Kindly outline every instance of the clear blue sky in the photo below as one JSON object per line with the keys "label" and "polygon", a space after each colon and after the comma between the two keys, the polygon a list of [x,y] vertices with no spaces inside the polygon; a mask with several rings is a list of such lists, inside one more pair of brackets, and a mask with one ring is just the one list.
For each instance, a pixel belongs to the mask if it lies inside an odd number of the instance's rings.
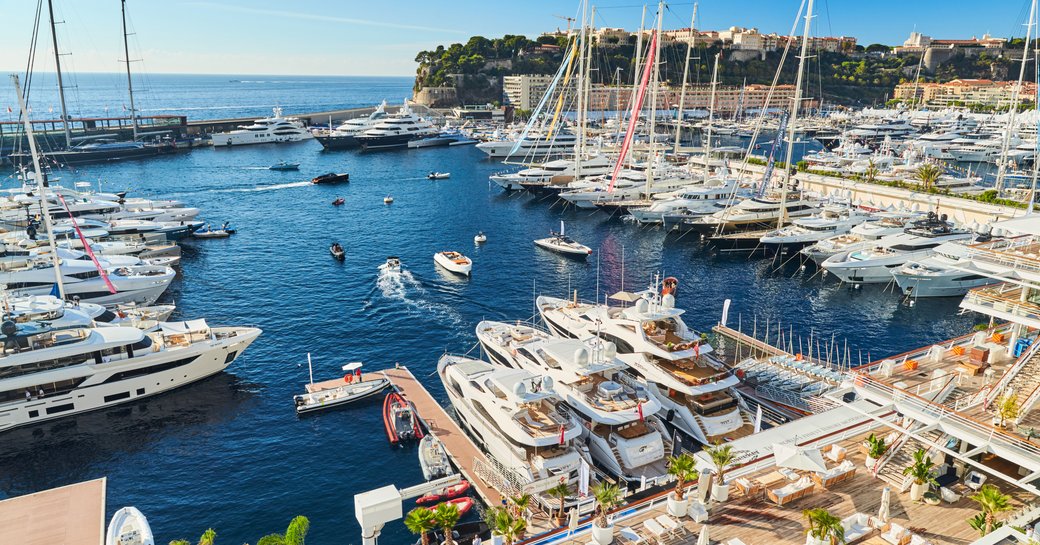
{"label": "clear blue sky", "polygon": [[[520,33],[532,37],[567,23],[553,15],[574,16],[579,0],[127,0],[132,29],[131,58],[143,58],[143,70],[154,73],[413,75],[415,52],[466,39],[475,34],[492,37]],[[915,29],[933,37],[964,38],[988,32],[999,37],[1022,36],[1029,0],[817,0],[814,35],[855,35],[863,45],[876,42],[898,45]],[[71,53],[64,61],[71,69],[84,72],[119,71],[122,49],[118,0],[54,0],[62,51]],[[757,27],[764,32],[788,33],[801,0],[702,0],[698,28],[717,29],[733,26]],[[32,0],[0,0],[0,17],[5,25],[0,37],[0,68],[7,72],[23,69],[27,57],[36,2]],[[636,0],[592,0],[597,7],[597,26],[637,28],[642,4]],[[686,27],[692,8],[692,0],[671,4],[665,20],[665,28]],[[51,70],[49,34],[44,36],[37,66]]]}

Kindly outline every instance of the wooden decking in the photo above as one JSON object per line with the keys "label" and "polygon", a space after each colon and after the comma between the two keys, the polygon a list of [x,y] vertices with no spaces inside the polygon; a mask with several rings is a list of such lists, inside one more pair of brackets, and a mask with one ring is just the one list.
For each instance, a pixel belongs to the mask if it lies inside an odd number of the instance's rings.
{"label": "wooden decking", "polygon": [[389,378],[397,391],[414,404],[417,413],[428,429],[444,446],[448,454],[463,475],[488,505],[501,505],[502,495],[496,490],[477,477],[475,469],[478,460],[484,463],[489,463],[486,457],[424,387],[406,367],[383,370],[383,374]]}
{"label": "wooden decking", "polygon": [[104,540],[106,491],[106,480],[101,478],[0,501],[0,544],[39,545],[102,545]]}

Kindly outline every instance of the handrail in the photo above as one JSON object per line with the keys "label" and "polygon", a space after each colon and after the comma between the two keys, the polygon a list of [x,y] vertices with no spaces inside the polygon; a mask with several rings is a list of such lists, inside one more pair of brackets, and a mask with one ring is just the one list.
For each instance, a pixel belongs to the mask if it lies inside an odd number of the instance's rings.
{"label": "handrail", "polygon": [[1000,379],[990,387],[989,392],[985,398],[984,403],[987,407],[996,399],[996,395],[1003,391],[1017,375],[1032,359],[1040,349],[1040,339],[1037,339],[1020,355],[1015,364],[1011,366],[1002,374]]}
{"label": "handrail", "polygon": [[1019,411],[1019,418],[1026,416],[1033,407],[1040,399],[1040,383],[1039,383],[1028,396],[1024,402],[1023,402]]}

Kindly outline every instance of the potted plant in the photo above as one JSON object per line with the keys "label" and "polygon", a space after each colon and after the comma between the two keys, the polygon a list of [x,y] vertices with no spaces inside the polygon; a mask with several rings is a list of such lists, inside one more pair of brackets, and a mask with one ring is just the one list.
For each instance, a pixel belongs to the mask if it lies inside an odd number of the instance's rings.
{"label": "potted plant", "polygon": [[445,536],[444,545],[455,545],[452,533],[454,527],[462,516],[456,504],[442,503],[433,511],[433,515],[435,522],[435,526],[443,530]]}
{"label": "potted plant", "polygon": [[842,524],[842,520],[825,509],[819,508],[803,510],[803,515],[808,523],[806,545],[837,545],[845,542],[845,533]]}
{"label": "potted plant", "polygon": [[1014,421],[1019,417],[1020,409],[1017,394],[1008,392],[998,400],[997,412],[999,419],[999,426],[1005,429],[1007,421]]}
{"label": "potted plant", "polygon": [[689,506],[689,499],[684,497],[684,491],[686,483],[697,479],[699,475],[695,467],[695,460],[689,453],[683,453],[677,456],[672,456],[669,461],[668,469],[668,473],[676,478],[676,489],[668,496],[668,504],[667,508],[670,515],[677,517],[682,517],[687,514]]}
{"label": "potted plant", "polygon": [[421,536],[421,541],[422,545],[429,545],[430,541],[429,536],[429,531],[433,530],[436,526],[436,521],[432,510],[424,507],[418,507],[408,512],[404,519],[404,523],[407,529],[414,534]]}
{"label": "potted plant", "polygon": [[969,524],[980,531],[981,535],[985,536],[1004,524],[996,519],[997,514],[1011,510],[1010,496],[1003,494],[995,485],[985,484],[980,488],[978,492],[969,498],[979,504],[981,512],[972,519],[969,519]]}
{"label": "potted plant", "polygon": [[621,502],[621,494],[619,486],[604,482],[600,482],[591,489],[592,494],[596,500],[596,517],[592,525],[592,532],[593,542],[599,545],[610,545],[613,541],[613,524],[607,519],[607,513]]}
{"label": "potted plant", "polygon": [[729,489],[729,485],[725,481],[725,471],[733,461],[734,457],[731,445],[723,445],[717,442],[712,448],[705,449],[715,468],[715,480],[711,489],[711,497],[713,501],[723,502],[728,499]]}
{"label": "potted plant", "polygon": [[933,491],[929,491],[924,493],[923,498],[924,503],[935,506],[936,505],[940,505],[941,501],[940,495]]}
{"label": "potted plant", "polygon": [[571,492],[570,488],[567,483],[564,481],[547,490],[548,494],[559,499],[559,510],[556,519],[556,525],[561,527],[564,523],[564,505],[566,498]]}
{"label": "potted plant", "polygon": [[526,530],[527,523],[523,518],[515,516],[510,510],[500,507],[495,507],[485,512],[485,520],[492,533],[493,543],[497,543],[507,545],[511,545],[516,541],[522,538]]}
{"label": "potted plant", "polygon": [[914,452],[913,458],[913,462],[903,470],[903,475],[913,478],[913,483],[910,490],[910,496],[912,501],[921,501],[926,491],[928,491],[930,485],[938,485],[932,472],[935,465],[924,449],[919,449]]}
{"label": "potted plant", "polygon": [[884,438],[878,437],[873,433],[867,438],[866,445],[866,460],[865,464],[867,469],[872,471],[880,458],[887,452],[888,446],[886,443]]}
{"label": "potted plant", "polygon": [[530,505],[532,498],[531,494],[525,493],[519,494],[521,495],[511,497],[509,501],[512,507],[512,514],[514,518],[524,521],[524,528],[517,537],[522,538],[524,537],[523,533],[526,528],[527,514],[527,510]]}
{"label": "potted plant", "polygon": [[[306,535],[309,529],[309,519],[304,516],[296,516],[289,524],[284,534],[272,534],[262,537],[257,543],[257,545],[304,545]],[[422,532],[424,540],[426,539],[425,531]]]}

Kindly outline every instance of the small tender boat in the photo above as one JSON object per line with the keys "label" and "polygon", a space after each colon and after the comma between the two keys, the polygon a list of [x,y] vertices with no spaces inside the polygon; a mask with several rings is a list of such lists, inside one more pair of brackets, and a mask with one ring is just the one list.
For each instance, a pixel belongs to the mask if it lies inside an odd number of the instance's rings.
{"label": "small tender boat", "polygon": [[154,539],[152,531],[146,518],[136,507],[124,507],[114,514],[108,526],[105,545],[154,545]]}
{"label": "small tender boat", "polygon": [[487,238],[485,234],[481,231],[474,237],[474,242],[477,244],[481,244],[485,242],[486,242]]}
{"label": "small tender boat", "polygon": [[181,260],[181,256],[161,256],[150,258],[142,259],[143,262],[149,265],[156,266],[174,267],[179,265]]}
{"label": "small tender boat", "polygon": [[384,424],[389,441],[395,445],[403,441],[414,439],[421,439],[424,435],[421,428],[412,403],[406,400],[398,392],[391,392],[384,400],[383,412]]}
{"label": "small tender boat", "polygon": [[450,173],[446,172],[430,172],[427,177],[428,179],[433,180],[446,179],[450,178]]}
{"label": "small tender boat", "polygon": [[345,199],[341,197],[339,197],[332,201],[332,205],[335,206],[340,206],[344,204],[345,203]]}
{"label": "small tender boat", "polygon": [[299,163],[290,163],[285,161],[281,161],[276,164],[269,167],[270,170],[279,171],[287,171],[298,170],[300,165]]}
{"label": "small tender boat", "polygon": [[426,508],[432,511],[437,509],[440,505],[447,504],[454,504],[458,509],[460,516],[464,515],[474,506],[474,500],[469,497],[460,497]]}
{"label": "small tender boat", "polygon": [[569,256],[584,258],[592,254],[592,250],[588,247],[581,244],[566,236],[564,232],[564,225],[561,220],[561,229],[559,233],[551,232],[550,237],[535,240],[534,244],[544,249]]}
{"label": "small tender boat", "polygon": [[331,255],[336,259],[343,260],[345,256],[345,251],[343,247],[337,242],[333,242],[331,245],[329,250]]}
{"label": "small tender boat", "polygon": [[323,174],[316,177],[311,180],[311,184],[332,184],[345,182],[349,182],[349,173],[334,173],[330,172],[330,173]]}
{"label": "small tender boat", "polygon": [[362,363],[358,362],[349,363],[341,368],[347,373],[341,378],[315,383],[313,377],[310,354],[308,354],[308,365],[310,376],[310,381],[307,385],[305,394],[293,396],[297,415],[341,406],[368,398],[377,394],[390,385],[390,381],[386,377],[364,378],[361,372]]}
{"label": "small tender boat", "polygon": [[393,273],[399,273],[401,269],[401,263],[399,258],[395,256],[389,256],[384,264],[380,265],[379,269],[386,272]]}
{"label": "small tender boat", "polygon": [[383,200],[384,204],[392,204],[394,201],[393,197],[389,195],[387,195]]}
{"label": "small tender boat", "polygon": [[429,481],[435,479],[446,476],[451,473],[451,466],[446,452],[442,444],[437,438],[432,435],[426,435],[421,440],[419,445],[418,454],[420,464],[425,480]]}
{"label": "small tender boat", "polygon": [[192,235],[195,238],[201,239],[222,238],[227,238],[236,231],[228,228],[228,224],[226,223],[220,229],[213,229],[211,225],[207,224],[203,227],[195,231]]}
{"label": "small tender boat", "polygon": [[468,480],[463,480],[455,485],[441,489],[435,493],[427,494],[416,499],[416,503],[420,505],[425,504],[435,503],[455,498],[464,494],[470,490],[471,486]]}
{"label": "small tender boat", "polygon": [[437,252],[434,256],[434,260],[436,264],[451,272],[462,275],[470,276],[472,267],[472,261],[467,257],[458,252],[452,251]]}

